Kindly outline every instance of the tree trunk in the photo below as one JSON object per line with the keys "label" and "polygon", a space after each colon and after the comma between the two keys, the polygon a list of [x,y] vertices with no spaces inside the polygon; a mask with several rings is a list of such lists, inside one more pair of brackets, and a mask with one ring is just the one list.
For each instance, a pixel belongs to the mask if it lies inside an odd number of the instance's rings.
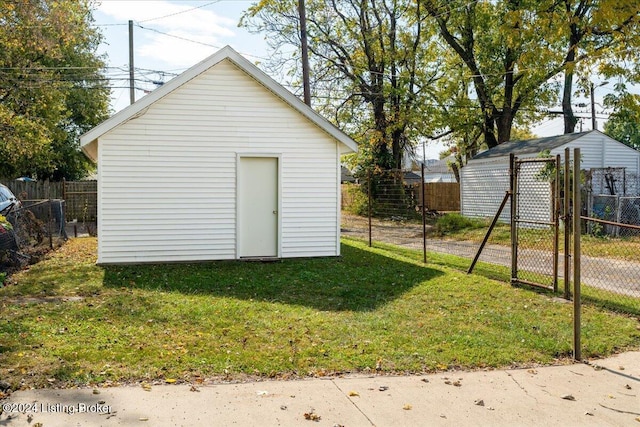
{"label": "tree trunk", "polygon": [[576,48],[582,37],[577,25],[573,24],[570,26],[571,32],[569,43],[569,49],[565,58],[565,62],[566,66],[565,71],[562,104],[562,108],[564,120],[564,133],[566,134],[574,132],[578,120],[573,113],[572,104],[572,96],[575,56],[576,58]]}
{"label": "tree trunk", "polygon": [[562,104],[562,108],[564,120],[564,134],[573,133],[578,122],[578,118],[574,115],[571,104],[572,100],[573,72],[572,70],[566,70],[565,72],[563,94]]}
{"label": "tree trunk", "polygon": [[493,117],[489,114],[485,112],[484,122],[483,127],[483,131],[485,143],[487,144],[488,148],[493,148],[499,144],[498,140],[495,135],[495,121]]}
{"label": "tree trunk", "polygon": [[498,140],[498,144],[510,141],[510,136],[513,124],[514,117],[512,113],[512,110],[508,108],[504,108],[501,113],[501,116],[496,120],[497,124]]}

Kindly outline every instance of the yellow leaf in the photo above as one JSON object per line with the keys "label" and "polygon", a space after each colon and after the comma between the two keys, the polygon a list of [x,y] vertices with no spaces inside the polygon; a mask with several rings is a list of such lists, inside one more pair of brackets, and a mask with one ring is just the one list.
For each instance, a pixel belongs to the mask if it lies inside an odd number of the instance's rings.
{"label": "yellow leaf", "polygon": [[351,397],[360,396],[358,392],[354,391],[350,391],[348,395]]}
{"label": "yellow leaf", "polygon": [[175,383],[176,381],[176,379],[170,378],[169,378],[165,380],[166,383],[171,384]]}

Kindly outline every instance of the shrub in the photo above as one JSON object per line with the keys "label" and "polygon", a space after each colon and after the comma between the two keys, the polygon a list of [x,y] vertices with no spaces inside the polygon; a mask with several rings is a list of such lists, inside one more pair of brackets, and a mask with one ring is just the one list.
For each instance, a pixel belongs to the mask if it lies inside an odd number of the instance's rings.
{"label": "shrub", "polygon": [[368,196],[365,187],[358,184],[343,184],[343,205],[346,212],[361,216],[368,216]]}
{"label": "shrub", "polygon": [[435,232],[439,235],[444,235],[448,233],[452,233],[464,230],[477,229],[486,227],[485,221],[479,219],[466,217],[458,213],[449,213],[451,214],[446,214],[437,219],[435,226]]}

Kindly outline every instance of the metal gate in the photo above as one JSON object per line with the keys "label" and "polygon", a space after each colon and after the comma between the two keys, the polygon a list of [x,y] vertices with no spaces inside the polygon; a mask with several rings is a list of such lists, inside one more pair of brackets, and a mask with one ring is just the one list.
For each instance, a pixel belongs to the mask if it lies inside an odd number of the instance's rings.
{"label": "metal gate", "polygon": [[560,196],[560,157],[519,159],[511,155],[511,241],[512,259],[511,284],[518,283],[547,288],[557,291],[558,285]]}

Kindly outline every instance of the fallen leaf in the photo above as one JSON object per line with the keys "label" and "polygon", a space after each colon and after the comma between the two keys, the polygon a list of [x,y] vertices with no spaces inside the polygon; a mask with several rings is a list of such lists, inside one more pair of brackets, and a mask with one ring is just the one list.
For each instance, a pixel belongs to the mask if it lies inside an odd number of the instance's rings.
{"label": "fallen leaf", "polygon": [[527,371],[527,372],[534,375],[538,373],[537,372],[535,369],[530,369],[528,370]]}
{"label": "fallen leaf", "polygon": [[594,416],[594,414],[590,412],[585,412],[585,415],[590,416]]}
{"label": "fallen leaf", "polygon": [[190,388],[190,391],[193,392],[198,392],[200,391],[197,387],[192,385]]}
{"label": "fallen leaf", "polygon": [[565,400],[575,401],[575,397],[573,395],[569,394],[566,394],[561,396],[561,398]]}
{"label": "fallen leaf", "polygon": [[482,399],[478,399],[474,401],[474,404],[478,406],[485,406],[484,401]]}
{"label": "fallen leaf", "polygon": [[94,388],[93,390],[93,394],[98,395],[96,394],[100,394],[100,391],[99,390]]}
{"label": "fallen leaf", "polygon": [[402,409],[405,410],[410,410],[412,409],[412,405],[410,404],[405,404]]}
{"label": "fallen leaf", "polygon": [[379,389],[379,391],[385,391],[389,389],[389,387],[387,386],[380,386]]}
{"label": "fallen leaf", "polygon": [[460,381],[457,381],[453,382],[453,385],[457,387],[461,387],[461,385],[462,385]]}
{"label": "fallen leaf", "polygon": [[171,384],[176,383],[176,379],[170,378],[169,378],[165,380],[166,383]]}
{"label": "fallen leaf", "polygon": [[422,382],[429,383],[429,380],[426,378],[421,379]]}
{"label": "fallen leaf", "polygon": [[141,386],[142,387],[144,391],[151,391],[152,388],[150,384],[146,383],[142,383]]}
{"label": "fallen leaf", "polygon": [[347,394],[351,397],[360,396],[358,392],[354,391],[351,391]]}
{"label": "fallen leaf", "polygon": [[141,417],[140,416],[139,421],[147,421],[150,419],[147,417]]}
{"label": "fallen leaf", "polygon": [[286,410],[288,409],[286,405],[281,405],[280,408],[282,410]]}
{"label": "fallen leaf", "polygon": [[304,414],[304,418],[307,420],[319,422],[321,419],[321,417],[314,412],[314,410],[309,411],[311,412],[305,413]]}
{"label": "fallen leaf", "polygon": [[627,385],[626,383],[625,388],[629,390],[633,388],[628,384]]}

